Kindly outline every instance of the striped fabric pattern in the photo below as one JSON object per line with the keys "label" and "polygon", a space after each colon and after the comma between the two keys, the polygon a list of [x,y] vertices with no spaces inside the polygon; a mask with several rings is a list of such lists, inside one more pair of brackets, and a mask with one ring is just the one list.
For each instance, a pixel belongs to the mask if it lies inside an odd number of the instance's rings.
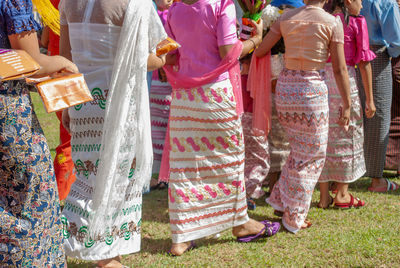
{"label": "striped fabric pattern", "polygon": [[[367,172],[366,171],[366,176],[373,178],[382,178],[385,165],[386,152],[389,136],[390,118],[392,98],[392,72],[390,58],[386,50],[382,50],[380,46],[371,46],[371,50],[373,50],[377,57],[371,62],[372,67],[373,89],[373,94],[376,111],[374,118],[366,118],[364,113],[364,153]],[[365,111],[365,96],[360,73],[358,70],[357,77],[360,97],[363,108]]]}
{"label": "striped fabric pattern", "polygon": [[386,168],[391,169],[396,169],[400,174],[400,57],[392,58],[393,90],[393,96],[391,112],[391,123],[389,133],[389,140],[386,155]]}
{"label": "striped fabric pattern", "polygon": [[236,111],[234,98],[230,81],[226,80],[192,89],[181,89],[173,91],[170,117],[170,140],[171,148],[170,157],[169,206],[170,221],[173,243],[179,243],[193,240],[217,233],[229,228],[243,224],[248,221],[246,197],[244,179],[244,147],[241,123]]}
{"label": "striped fabric pattern", "polygon": [[270,157],[270,173],[281,172],[282,168],[286,161],[289,155],[290,151],[290,145],[286,136],[286,132],[281,125],[276,109],[275,100],[275,93],[271,93],[271,129],[268,136],[269,151]]}
{"label": "striped fabric pattern", "polygon": [[329,134],[326,161],[319,182],[325,182],[334,181],[344,183],[350,183],[360,178],[366,171],[363,147],[364,142],[363,127],[363,115],[358,93],[355,68],[348,65],[348,69],[350,84],[351,110],[349,128],[347,131],[342,127],[337,124],[340,116],[340,109],[343,103],[336,83],[331,63],[326,65],[326,81],[329,91]]}
{"label": "striped fabric pattern", "polygon": [[329,114],[328,99],[328,90],[324,80],[324,71],[300,71],[284,69],[279,76],[276,89],[276,105],[278,114],[281,124],[286,132],[291,148],[289,156],[284,166],[279,180],[275,185],[270,196],[266,201],[276,210],[283,212],[282,222],[286,229],[294,233],[300,230],[307,216],[311,202],[314,188],[320,176],[325,162],[326,150],[328,139],[328,118]]}
{"label": "striped fabric pattern", "polygon": [[264,190],[262,189],[263,185],[268,183],[266,180],[269,172],[270,166],[270,160],[268,139],[263,136],[255,136],[252,130],[252,120],[253,114],[251,113],[245,112],[242,117],[242,122],[245,146],[245,170],[244,177],[245,175],[246,192],[248,197],[257,199],[261,197],[265,194]]}
{"label": "striped fabric pattern", "polygon": [[151,123],[152,133],[153,153],[154,157],[153,164],[153,177],[158,177],[159,172],[161,163],[161,159],[164,147],[165,136],[166,134],[171,102],[171,95],[172,89],[171,85],[167,82],[162,82],[158,80],[158,75],[153,73],[153,79],[150,91],[150,103]]}

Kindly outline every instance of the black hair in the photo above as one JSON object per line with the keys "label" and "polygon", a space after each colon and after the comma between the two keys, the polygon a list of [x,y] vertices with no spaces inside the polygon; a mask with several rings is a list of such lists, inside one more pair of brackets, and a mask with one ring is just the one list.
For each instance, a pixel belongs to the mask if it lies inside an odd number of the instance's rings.
{"label": "black hair", "polygon": [[333,0],[332,2],[331,9],[331,13],[332,13],[337,9],[335,8],[340,7],[344,15],[344,18],[347,25],[348,25],[349,21],[349,15],[347,7],[346,8],[344,1],[346,0]]}

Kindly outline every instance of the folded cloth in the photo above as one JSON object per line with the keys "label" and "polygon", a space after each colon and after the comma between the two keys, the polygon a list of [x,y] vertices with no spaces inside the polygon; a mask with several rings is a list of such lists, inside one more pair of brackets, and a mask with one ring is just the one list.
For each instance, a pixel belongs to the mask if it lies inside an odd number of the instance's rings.
{"label": "folded cloth", "polygon": [[28,77],[38,72],[40,68],[40,65],[26,52],[22,50],[4,49],[0,49],[0,81],[14,80],[23,78]]}

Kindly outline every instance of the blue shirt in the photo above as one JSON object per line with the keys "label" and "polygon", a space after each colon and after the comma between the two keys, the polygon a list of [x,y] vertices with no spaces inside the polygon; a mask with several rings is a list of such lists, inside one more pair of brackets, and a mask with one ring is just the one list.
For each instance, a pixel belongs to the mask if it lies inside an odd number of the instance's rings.
{"label": "blue shirt", "polygon": [[14,34],[18,34],[27,31],[38,31],[40,28],[40,26],[34,19],[32,11],[32,4],[30,0],[10,0],[6,1],[2,0],[0,2],[0,48],[10,48],[8,36]]}
{"label": "blue shirt", "polygon": [[296,8],[302,7],[304,4],[305,3],[301,0],[272,0],[270,4],[273,6],[278,7],[280,7],[282,5],[290,5]]}
{"label": "blue shirt", "polygon": [[386,46],[391,57],[396,57],[400,55],[400,10],[398,4],[393,0],[363,0],[362,3],[363,7],[361,11],[361,15],[365,17],[368,27],[368,31],[369,35],[370,45],[379,45]]}

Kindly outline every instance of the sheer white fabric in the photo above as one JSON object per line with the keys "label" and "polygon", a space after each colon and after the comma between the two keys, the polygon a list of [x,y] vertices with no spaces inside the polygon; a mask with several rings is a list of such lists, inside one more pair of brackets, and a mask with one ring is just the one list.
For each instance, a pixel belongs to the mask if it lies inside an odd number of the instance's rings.
{"label": "sheer white fabric", "polygon": [[[90,17],[89,23],[93,23],[104,24],[116,26],[122,26],[124,19],[124,15],[129,2],[129,0],[94,0],[93,12]],[[69,23],[79,23],[83,21],[84,14],[87,6],[88,0],[61,0],[59,5],[60,13],[60,21],[61,25],[66,25]]]}
{"label": "sheer white fabric", "polygon": [[[147,57],[150,51],[154,52],[157,44],[167,37],[160,20],[150,0],[84,0],[62,0],[60,4],[61,16],[61,23],[65,25],[68,20],[70,28],[70,34],[74,34],[73,27],[87,27],[87,37],[93,36],[103,41],[95,43],[102,47],[87,46],[80,50],[79,45],[85,46],[86,37],[72,47],[73,60],[80,63],[79,68],[85,73],[85,77],[92,86],[96,86],[96,82],[99,78],[99,72],[104,74],[100,80],[105,80],[109,85],[102,136],[99,163],[96,178],[94,182],[93,200],[89,201],[91,211],[88,224],[89,236],[94,237],[103,236],[111,233],[112,226],[121,214],[133,192],[149,183],[152,169],[152,151],[149,100],[146,77],[147,63]],[[127,186],[133,182],[128,179],[132,166],[135,170],[134,175],[135,189]],[[118,45],[115,53],[114,40],[109,39],[110,34],[118,38]],[[122,29],[117,23],[123,18]],[[97,5],[109,5],[111,10],[107,10],[104,6]],[[71,12],[74,7],[79,12]],[[109,25],[108,30],[104,28],[105,24]],[[96,69],[92,76],[90,70]],[[82,29],[74,32],[82,33]],[[124,12],[119,14],[121,7]],[[107,49],[107,39],[110,43]],[[119,17],[114,16],[117,12]]]}
{"label": "sheer white fabric", "polygon": [[94,236],[110,231],[115,216],[121,213],[129,181],[127,180],[133,160],[136,164],[134,179],[139,186],[149,183],[152,169],[152,152],[149,101],[146,76],[147,62],[147,56],[149,52],[149,46],[153,52],[157,44],[167,36],[152,4],[152,0],[131,0],[126,11],[111,80],[110,89],[106,108],[99,168],[95,185],[95,195],[93,201],[93,214],[89,221],[90,231]]}

